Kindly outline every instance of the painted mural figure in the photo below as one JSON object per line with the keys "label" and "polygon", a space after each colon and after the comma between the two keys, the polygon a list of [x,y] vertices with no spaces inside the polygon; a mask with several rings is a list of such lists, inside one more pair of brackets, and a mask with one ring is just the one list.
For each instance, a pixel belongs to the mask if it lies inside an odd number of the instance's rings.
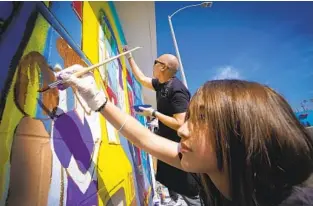
{"label": "painted mural figure", "polygon": [[[52,152],[50,146],[51,141],[50,136],[46,130],[42,121],[35,118],[27,108],[33,107],[29,104],[37,103],[31,100],[38,98],[33,96],[32,87],[38,87],[39,81],[43,81],[44,85],[52,82],[56,79],[53,73],[49,68],[43,56],[37,52],[31,52],[22,58],[17,70],[17,79],[14,88],[14,98],[17,108],[25,115],[18,124],[14,134],[11,152],[11,162],[10,177],[9,192],[7,200],[7,205],[19,205],[22,198],[25,205],[34,205],[38,204],[45,205],[47,201],[51,175],[52,161]],[[55,88],[40,97],[38,101],[42,101],[42,104],[45,110],[41,110],[43,114],[48,115],[47,113],[53,113],[58,104],[58,93]],[[38,78],[41,74],[43,78]]]}
{"label": "painted mural figure", "polygon": [[[59,95],[57,89],[53,89],[41,94],[38,102],[43,102],[37,106],[43,108],[37,110],[37,117],[30,117],[25,108],[31,107],[25,103],[36,98],[34,93],[27,90],[32,87],[38,88],[39,82],[42,81],[40,85],[44,86],[56,80],[54,73],[47,64],[45,58],[37,52],[31,52],[21,59],[18,69],[17,78],[14,89],[15,99],[17,106],[25,116],[18,125],[15,135],[12,147],[11,166],[11,174],[8,201],[8,205],[17,205],[22,194],[25,204],[30,205],[40,202],[42,205],[47,204],[52,166],[51,138],[40,119],[36,120],[38,116],[46,115],[45,124],[53,124],[53,149],[62,166],[65,170],[67,178],[67,205],[71,205],[81,203],[88,199],[88,204],[97,205],[97,186],[95,164],[98,148],[96,147],[94,139],[87,120],[84,116],[80,117],[84,113],[79,112],[80,109],[67,112],[54,119],[59,101]],[[65,61],[66,66],[70,63],[75,63],[75,56],[70,48],[63,45],[59,50]],[[29,158],[20,158],[26,154],[29,155]],[[29,137],[37,137],[34,142]],[[57,42],[63,42],[60,38]],[[22,169],[23,175],[19,174]],[[83,178],[78,182],[79,177]],[[99,138],[101,134],[96,134]],[[75,176],[74,180],[71,175]]]}
{"label": "painted mural figure", "polygon": [[[75,110],[69,111],[59,117],[55,120],[53,134],[53,140],[54,150],[61,164],[65,170],[67,175],[67,205],[80,204],[85,205],[83,204],[88,198],[88,204],[97,205],[97,183],[96,164],[100,140],[100,131],[93,129],[94,133],[89,127],[97,128],[97,117],[91,117],[87,114],[89,109],[83,104],[83,100],[80,100],[80,97],[76,96],[76,102]],[[74,64],[78,64],[83,62],[79,56],[72,50],[62,38],[58,38],[56,43],[58,51],[63,60],[66,67]],[[88,121],[90,118],[96,121]]]}
{"label": "painted mural figure", "polygon": [[[37,51],[30,52],[21,59],[17,69],[16,81],[14,85],[14,100],[17,107],[24,116],[18,124],[14,135],[11,152],[11,163],[9,191],[7,201],[7,205],[17,205],[21,197],[26,205],[35,205],[36,202],[42,205],[47,204],[50,184],[51,179],[52,163],[51,139],[50,135],[52,124],[54,119],[55,121],[53,129],[54,149],[58,157],[64,168],[71,168],[71,170],[65,170],[68,177],[67,186],[68,190],[67,195],[67,200],[69,205],[82,201],[93,196],[93,204],[97,205],[97,191],[95,163],[98,149],[95,146],[91,131],[85,118],[81,120],[75,111],[71,111],[56,119],[54,117],[58,109],[59,101],[59,93],[56,88],[43,93],[38,96],[37,89],[50,83],[56,80],[53,70],[47,63],[45,58]],[[64,59],[65,65],[77,63],[83,64],[80,59],[60,37],[56,44],[60,54]],[[74,176],[78,174],[73,172],[73,167],[77,164],[79,165],[77,170],[84,174],[94,172],[89,174],[91,185],[81,192],[71,177],[71,172]],[[67,134],[63,129],[62,125],[73,125],[71,135]],[[79,153],[71,147],[80,143],[82,146]],[[86,185],[87,177],[81,184]],[[70,137],[75,140],[75,144],[71,141]],[[23,176],[19,173],[23,170]],[[83,150],[84,146],[89,149]],[[101,134],[97,134],[97,139]],[[92,168],[90,172],[90,165]],[[77,134],[74,133],[78,130]],[[84,140],[80,137],[83,136]]]}

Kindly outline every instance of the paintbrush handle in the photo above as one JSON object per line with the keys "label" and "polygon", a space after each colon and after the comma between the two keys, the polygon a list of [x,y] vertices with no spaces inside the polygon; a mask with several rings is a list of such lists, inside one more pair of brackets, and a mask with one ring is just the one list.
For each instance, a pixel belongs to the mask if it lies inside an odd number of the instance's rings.
{"label": "paintbrush handle", "polygon": [[[93,70],[98,67],[108,63],[118,58],[134,51],[143,47],[136,47],[128,51],[122,53],[113,57],[109,58],[104,61],[100,63],[98,63],[94,65],[84,68],[81,70],[73,74],[74,75],[77,77],[81,77],[80,76],[89,72]],[[43,88],[41,88],[37,91],[39,92],[43,92],[49,90],[49,89],[57,87],[58,84],[65,83],[61,80],[57,80],[59,81],[56,81]]]}
{"label": "paintbrush handle", "polygon": [[141,47],[138,47],[134,48],[128,51],[122,53],[113,57],[109,58],[104,61],[93,65],[88,67],[86,67],[79,71],[73,74],[74,75],[77,77],[79,77],[89,72],[94,70],[94,69],[110,62],[114,60],[119,58],[120,57],[132,52],[138,49],[143,48]]}

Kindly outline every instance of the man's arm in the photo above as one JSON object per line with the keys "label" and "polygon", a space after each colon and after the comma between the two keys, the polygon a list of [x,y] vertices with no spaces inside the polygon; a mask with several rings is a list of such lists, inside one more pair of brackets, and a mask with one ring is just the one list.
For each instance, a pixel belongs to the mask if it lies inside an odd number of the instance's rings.
{"label": "man's arm", "polygon": [[[125,56],[128,60],[132,71],[135,77],[143,86],[148,88],[154,90],[154,88],[152,84],[152,78],[145,76],[136,63],[131,54],[129,54]],[[123,49],[123,51],[127,51],[128,49],[126,45]]]}
{"label": "man's arm", "polygon": [[135,76],[135,77],[143,86],[148,88],[154,90],[153,86],[152,85],[152,78],[145,76],[136,63],[132,56],[131,55],[128,59],[129,63],[133,73]]}
{"label": "man's arm", "polygon": [[181,90],[178,90],[174,92],[174,93],[171,97],[169,101],[170,101],[175,113],[173,117],[165,115],[157,111],[152,108],[145,108],[141,107],[139,108],[143,111],[138,113],[145,116],[151,116],[156,115],[154,116],[165,125],[170,128],[174,130],[178,130],[178,129],[185,121],[186,110],[187,110],[189,103],[189,95],[185,92]]}
{"label": "man's arm", "polygon": [[178,113],[173,115],[173,117],[168,116],[161,113],[157,111],[155,113],[155,117],[165,125],[169,127],[174,130],[178,130],[180,126],[184,123],[185,117],[186,112],[182,113]]}
{"label": "man's arm", "polygon": [[184,124],[186,112],[189,104],[189,98],[188,91],[178,88],[178,90],[176,86],[169,100],[171,104],[174,113],[173,117],[167,116],[159,112],[155,111],[155,116],[165,125],[175,130],[178,130],[180,126]]}

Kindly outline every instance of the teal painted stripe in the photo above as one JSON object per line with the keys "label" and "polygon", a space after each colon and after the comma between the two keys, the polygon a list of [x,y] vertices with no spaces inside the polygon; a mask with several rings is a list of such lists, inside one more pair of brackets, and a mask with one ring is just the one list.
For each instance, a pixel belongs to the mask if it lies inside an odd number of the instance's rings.
{"label": "teal painted stripe", "polygon": [[125,44],[126,46],[127,42],[125,38],[124,33],[121,26],[118,15],[113,2],[111,1],[107,3],[109,4],[112,15],[113,15],[114,23],[116,25],[119,35],[121,41],[124,46]]}

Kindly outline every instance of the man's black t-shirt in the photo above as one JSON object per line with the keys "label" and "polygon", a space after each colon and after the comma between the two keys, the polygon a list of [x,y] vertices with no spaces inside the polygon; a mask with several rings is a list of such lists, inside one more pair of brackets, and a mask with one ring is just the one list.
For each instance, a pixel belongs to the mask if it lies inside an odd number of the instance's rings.
{"label": "man's black t-shirt", "polygon": [[[183,85],[181,81],[174,76],[172,79],[165,83],[160,83],[157,78],[152,80],[152,84],[156,92],[157,106],[157,110],[161,113],[165,115],[173,117],[174,114],[186,112],[189,104],[190,98],[190,94],[187,88]],[[157,173],[156,178],[160,183],[180,194],[188,196],[194,196],[198,195],[197,185],[193,178],[191,174],[178,169],[158,160],[157,167]],[[176,142],[180,142],[180,137],[178,136],[176,131],[168,127],[159,120],[159,128],[158,133],[159,135]]]}
{"label": "man's black t-shirt", "polygon": [[[181,81],[175,77],[165,83],[160,83],[157,78],[152,80],[152,84],[156,92],[157,110],[161,113],[165,115],[173,117],[174,114],[186,112],[189,104],[190,98],[190,94],[187,88],[183,85]],[[180,142],[180,137],[178,136],[176,131],[168,127],[159,121],[159,134],[162,136],[172,140],[176,142]]]}

